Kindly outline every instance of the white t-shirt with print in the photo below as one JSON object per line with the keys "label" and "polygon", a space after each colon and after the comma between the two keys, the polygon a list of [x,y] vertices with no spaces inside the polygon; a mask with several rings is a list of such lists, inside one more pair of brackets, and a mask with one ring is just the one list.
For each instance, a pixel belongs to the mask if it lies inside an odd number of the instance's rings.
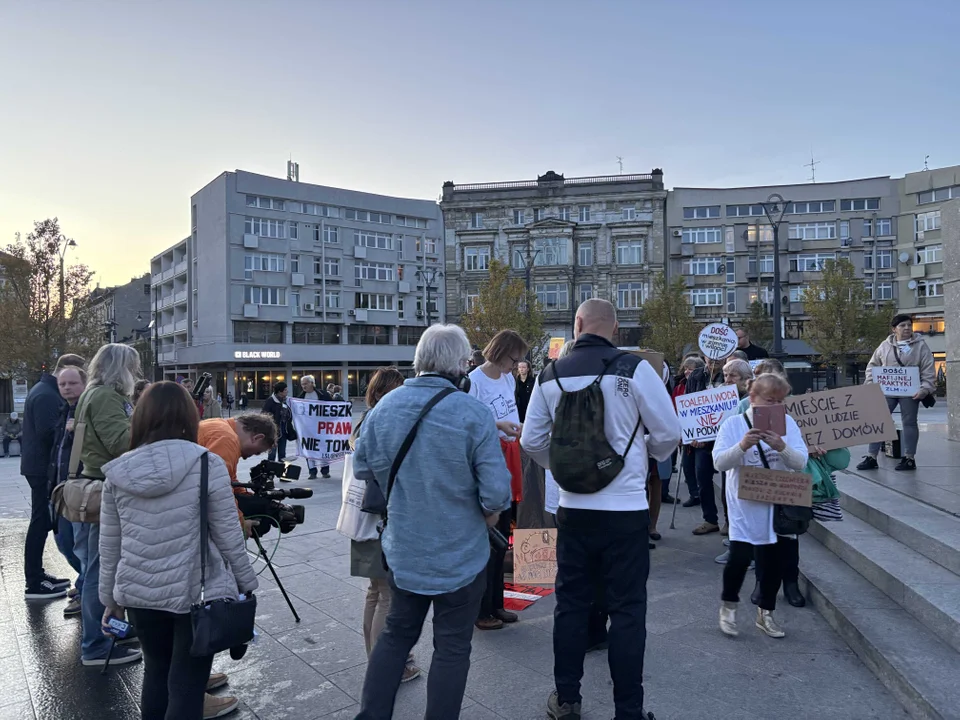
{"label": "white t-shirt with print", "polygon": [[[510,421],[520,426],[519,414],[515,398],[516,381],[513,375],[509,373],[503,375],[497,380],[490,379],[479,366],[469,374],[471,383],[470,394],[490,408],[495,421]],[[499,436],[503,439],[510,439],[501,431]]]}

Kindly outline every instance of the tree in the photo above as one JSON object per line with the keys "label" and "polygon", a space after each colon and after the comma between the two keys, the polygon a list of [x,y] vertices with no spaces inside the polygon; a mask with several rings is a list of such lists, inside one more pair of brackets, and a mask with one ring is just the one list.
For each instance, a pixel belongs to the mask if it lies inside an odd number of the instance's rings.
{"label": "tree", "polygon": [[836,261],[829,260],[825,264],[821,279],[813,281],[803,295],[804,311],[811,317],[805,326],[805,338],[828,366],[843,367],[848,357],[872,353],[876,346],[887,333],[888,320],[892,313],[888,306],[874,310],[867,290],[862,279],[856,277],[854,267],[848,259]]}
{"label": "tree", "polygon": [[699,329],[691,313],[691,307],[686,295],[686,287],[682,278],[678,277],[671,282],[667,281],[665,274],[661,272],[653,277],[650,297],[643,303],[642,314],[642,322],[647,328],[648,344],[652,349],[662,353],[669,364],[676,370],[687,347],[696,342]]}
{"label": "tree", "polygon": [[83,264],[64,265],[61,278],[61,257],[71,241],[63,236],[57,218],[35,223],[34,231],[23,240],[18,233],[15,243],[8,245],[0,260],[4,281],[0,294],[0,373],[10,376],[23,376],[34,382],[43,370],[50,367],[61,353],[74,352],[88,358],[102,344],[103,330],[87,303],[92,272]]}
{"label": "tree", "polygon": [[750,307],[750,314],[744,321],[741,326],[747,333],[753,343],[769,349],[772,343],[773,330],[772,319],[766,311],[765,305],[759,301],[754,301]]}
{"label": "tree", "polygon": [[480,284],[478,301],[461,316],[461,323],[473,345],[482,349],[500,330],[509,329],[518,332],[535,352],[544,345],[543,316],[535,295],[527,291],[523,281],[510,277],[509,266],[494,258],[490,263],[489,277]]}

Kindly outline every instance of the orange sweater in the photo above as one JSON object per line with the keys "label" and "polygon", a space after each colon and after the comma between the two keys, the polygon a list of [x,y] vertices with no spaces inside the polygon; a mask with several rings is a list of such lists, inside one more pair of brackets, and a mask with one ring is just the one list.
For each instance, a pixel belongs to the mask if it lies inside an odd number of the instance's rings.
{"label": "orange sweater", "polygon": [[[242,455],[240,443],[236,431],[236,419],[210,419],[202,421],[199,425],[198,444],[220,457],[226,465],[232,482],[237,482],[237,467]],[[234,488],[234,494],[247,493],[244,488]],[[238,507],[238,512],[241,524],[244,518]]]}

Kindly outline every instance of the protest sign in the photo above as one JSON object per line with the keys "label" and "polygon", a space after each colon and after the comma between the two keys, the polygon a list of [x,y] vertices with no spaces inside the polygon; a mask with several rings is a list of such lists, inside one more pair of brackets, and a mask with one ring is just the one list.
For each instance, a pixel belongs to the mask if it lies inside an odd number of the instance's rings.
{"label": "protest sign", "polygon": [[885,396],[898,397],[912,397],[921,390],[919,368],[914,366],[884,366],[870,369],[873,381],[880,386]]}
{"label": "protest sign", "polygon": [[758,365],[762,362],[763,362],[763,359],[758,359],[754,360],[749,360],[748,362],[750,366],[751,370],[755,370]]}
{"label": "protest sign", "polygon": [[738,498],[745,500],[775,504],[810,507],[812,503],[812,476],[808,474],[770,469],[751,466],[741,466],[739,473]]}
{"label": "protest sign", "polygon": [[717,360],[728,357],[736,349],[738,341],[735,330],[728,325],[715,323],[705,327],[699,335],[698,344],[701,350],[708,359]]}
{"label": "protest sign", "polygon": [[736,414],[740,399],[737,386],[728,385],[686,395],[681,395],[676,398],[676,407],[683,435],[683,444],[689,444],[693,442],[712,442],[719,432],[720,426],[725,419]]}
{"label": "protest sign", "polygon": [[513,579],[516,584],[545,585],[554,584],[557,571],[557,529],[522,530],[517,528],[514,532],[513,559]]}
{"label": "protest sign", "polygon": [[564,337],[552,337],[549,342],[548,359],[557,359],[562,348],[566,341]]}
{"label": "protest sign", "polygon": [[664,363],[664,354],[650,350],[629,350],[630,353],[638,356],[649,363],[657,373],[658,375],[662,375],[662,370]]}
{"label": "protest sign", "polygon": [[348,402],[307,400],[288,398],[287,403],[292,413],[294,428],[298,436],[295,442],[298,456],[327,463],[343,460],[345,454],[349,449],[349,439],[352,433],[352,405]]}
{"label": "protest sign", "polygon": [[796,422],[808,447],[819,446],[826,450],[897,439],[897,432],[885,398],[879,384],[867,384],[789,397],[784,402],[787,412]]}

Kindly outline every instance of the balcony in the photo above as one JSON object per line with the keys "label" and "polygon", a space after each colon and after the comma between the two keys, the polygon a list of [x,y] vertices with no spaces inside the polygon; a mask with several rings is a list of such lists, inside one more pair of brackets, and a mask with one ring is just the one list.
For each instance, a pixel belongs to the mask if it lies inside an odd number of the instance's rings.
{"label": "balcony", "polygon": [[159,335],[169,335],[175,333],[175,326],[172,322],[160,326],[159,331]]}
{"label": "balcony", "polygon": [[158,272],[151,276],[151,286],[157,286],[161,284],[163,280],[162,276],[162,272]]}
{"label": "balcony", "polygon": [[158,355],[158,359],[160,363],[174,363],[176,360],[176,350],[170,350],[172,351],[160,352]]}
{"label": "balcony", "polygon": [[175,276],[181,275],[186,273],[188,268],[188,264],[186,260],[183,260],[175,265],[174,272]]}
{"label": "balcony", "polygon": [[163,272],[162,276],[162,280],[165,281],[170,279],[174,277],[175,271],[173,267]]}
{"label": "balcony", "polygon": [[171,295],[166,295],[161,298],[159,302],[159,307],[162,309],[168,307],[173,304],[174,300],[174,294],[169,294]]}
{"label": "balcony", "polygon": [[179,292],[174,295],[174,302],[178,304],[187,301],[188,296],[188,292],[185,290]]}
{"label": "balcony", "polygon": [[188,331],[188,324],[189,324],[188,320],[184,319],[179,321],[175,323],[175,332],[179,333]]}
{"label": "balcony", "polygon": [[922,278],[926,277],[926,264],[921,263],[910,265],[910,277],[914,279],[917,278]]}

